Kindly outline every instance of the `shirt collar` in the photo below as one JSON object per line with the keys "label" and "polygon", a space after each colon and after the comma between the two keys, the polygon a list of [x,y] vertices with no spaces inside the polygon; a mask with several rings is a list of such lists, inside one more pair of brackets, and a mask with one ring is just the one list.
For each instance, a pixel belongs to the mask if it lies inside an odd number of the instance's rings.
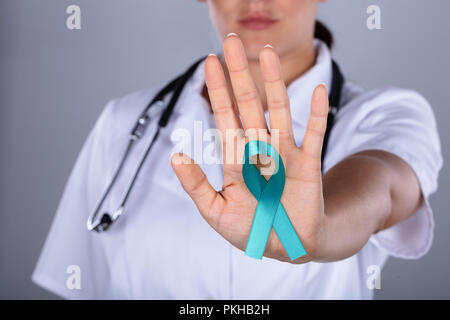
{"label": "shirt collar", "polygon": [[[293,123],[305,126],[309,117],[310,109],[310,103],[313,91],[318,84],[324,83],[329,90],[331,89],[332,75],[331,53],[326,44],[320,40],[315,39],[314,43],[316,51],[316,64],[301,76],[293,81],[287,88],[287,92],[290,99],[290,106]],[[202,91],[205,82],[204,73],[204,61],[202,61],[197,68],[192,77],[186,85],[190,87],[186,91],[195,94],[199,102],[204,99],[202,95]],[[216,54],[221,56],[221,52]]]}
{"label": "shirt collar", "polygon": [[287,88],[287,92],[290,99],[291,114],[293,122],[305,126],[309,117],[310,111],[310,104],[313,91],[320,83],[324,83],[329,91],[331,87],[332,74],[331,54],[326,44],[322,41],[315,39],[316,57],[316,64],[301,76],[292,82],[290,84]]}

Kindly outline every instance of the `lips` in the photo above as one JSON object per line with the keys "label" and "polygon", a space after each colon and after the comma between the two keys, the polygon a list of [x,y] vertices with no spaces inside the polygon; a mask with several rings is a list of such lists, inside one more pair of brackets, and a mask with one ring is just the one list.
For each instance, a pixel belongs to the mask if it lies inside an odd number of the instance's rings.
{"label": "lips", "polygon": [[240,24],[247,29],[254,31],[258,31],[266,29],[270,27],[278,21],[270,17],[263,15],[259,15],[251,14],[253,15],[248,15],[239,20]]}

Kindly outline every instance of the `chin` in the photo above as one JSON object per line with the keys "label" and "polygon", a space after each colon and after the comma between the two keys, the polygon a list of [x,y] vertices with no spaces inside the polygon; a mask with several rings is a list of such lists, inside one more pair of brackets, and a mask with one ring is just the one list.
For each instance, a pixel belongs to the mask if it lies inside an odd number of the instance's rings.
{"label": "chin", "polygon": [[255,34],[254,32],[250,33],[248,32],[239,34],[242,40],[246,51],[247,56],[249,60],[258,60],[260,51],[264,48],[265,45],[269,44],[275,47],[275,45],[271,37],[265,36],[263,34],[259,35]]}
{"label": "chin", "polygon": [[259,54],[260,52],[263,48],[265,44],[248,44],[250,45],[245,45],[245,48],[248,60],[259,60]]}

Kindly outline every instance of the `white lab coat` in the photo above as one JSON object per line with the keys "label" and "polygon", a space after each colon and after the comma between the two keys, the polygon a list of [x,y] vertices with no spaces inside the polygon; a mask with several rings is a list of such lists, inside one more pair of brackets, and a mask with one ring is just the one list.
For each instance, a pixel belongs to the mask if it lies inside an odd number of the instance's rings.
{"label": "white lab coat", "polygon": [[[139,176],[122,217],[106,233],[87,232],[86,222],[109,183],[127,145],[130,131],[139,115],[160,87],[144,90],[110,102],[105,108],[83,147],[68,181],[49,234],[32,278],[34,282],[65,298],[104,298],[247,299],[360,299],[371,299],[374,291],[367,286],[368,268],[373,265],[382,267],[390,255],[411,260],[423,256],[430,248],[433,236],[433,218],[428,198],[437,188],[438,173],[442,165],[440,143],[433,111],[425,99],[415,92],[391,87],[369,91],[364,91],[350,81],[345,83],[342,100],[343,106],[337,115],[323,166],[326,171],[347,156],[362,150],[373,149],[385,150],[399,156],[410,165],[418,177],[425,201],[420,209],[410,218],[388,229],[373,235],[358,254],[338,262],[295,265],[266,258],[259,260],[252,259],[226,241],[206,223],[187,194],[183,190],[170,165],[169,158],[176,142],[171,140],[171,132],[178,128],[185,128],[193,134],[194,120],[200,120],[204,131],[215,126],[214,118],[205,99],[201,95],[204,79],[202,62],[184,89],[170,122],[160,135]],[[322,81],[331,88],[331,56],[327,46],[316,40],[317,61],[315,66],[288,86],[296,145],[301,145],[309,113],[309,104],[313,88]],[[153,121],[146,133],[133,150],[103,210],[113,212],[119,204],[141,157],[154,132],[157,121]],[[201,164],[213,187],[220,191],[223,179],[221,164]],[[67,286],[67,268],[74,265],[79,267],[81,289]]]}

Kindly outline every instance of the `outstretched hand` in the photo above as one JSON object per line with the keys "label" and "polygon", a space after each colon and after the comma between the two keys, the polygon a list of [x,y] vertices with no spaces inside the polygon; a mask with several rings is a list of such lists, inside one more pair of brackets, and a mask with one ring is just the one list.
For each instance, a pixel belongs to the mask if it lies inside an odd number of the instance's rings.
{"label": "outstretched hand", "polygon": [[[265,131],[269,140],[274,137],[276,132],[278,151],[283,161],[287,173],[281,202],[308,254],[292,262],[301,263],[321,258],[320,243],[324,228],[324,206],[321,170],[321,150],[327,122],[328,106],[328,94],[324,85],[320,85],[314,90],[311,102],[311,111],[302,145],[298,147],[295,143],[293,132],[288,93],[282,76],[279,57],[271,47],[266,47],[260,52],[259,59],[270,119],[270,133],[265,119],[263,106],[250,72],[243,44],[237,36],[233,35],[226,38],[224,42],[224,55],[235,98],[228,89],[223,68],[218,58],[212,55],[205,60],[205,78],[209,96],[217,127],[221,131],[223,154],[229,155],[230,145],[236,146],[243,145],[252,139],[249,135],[233,136],[226,134],[227,130],[244,130]],[[258,202],[248,189],[242,177],[242,165],[237,155],[232,162],[230,158],[224,159],[223,168],[224,183],[221,191],[215,191],[200,168],[185,154],[175,154],[171,160],[173,168],[184,189],[189,195],[206,221],[220,234],[238,249],[245,250]],[[264,254],[265,256],[284,261],[290,260],[277,235],[272,228]],[[235,99],[241,119],[237,115],[232,105]]]}

